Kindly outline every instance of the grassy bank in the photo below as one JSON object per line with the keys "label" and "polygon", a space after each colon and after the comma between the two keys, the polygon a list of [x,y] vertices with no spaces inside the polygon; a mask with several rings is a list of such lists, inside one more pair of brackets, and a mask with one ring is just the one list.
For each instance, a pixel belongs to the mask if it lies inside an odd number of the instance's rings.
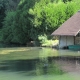
{"label": "grassy bank", "polygon": [[47,47],[51,47],[58,46],[59,42],[59,40],[47,40],[42,44],[40,45],[42,46],[45,47],[43,46]]}

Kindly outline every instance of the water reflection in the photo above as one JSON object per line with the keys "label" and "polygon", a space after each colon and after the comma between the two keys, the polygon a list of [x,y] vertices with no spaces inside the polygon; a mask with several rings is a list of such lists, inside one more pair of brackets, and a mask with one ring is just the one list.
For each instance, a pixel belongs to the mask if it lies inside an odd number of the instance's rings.
{"label": "water reflection", "polygon": [[44,60],[40,59],[24,60],[12,60],[4,61],[0,63],[0,70],[4,70],[13,71],[19,71],[29,73],[26,75],[38,75],[51,74],[61,74],[64,72],[59,68],[58,64],[57,66],[53,59],[49,57],[50,58],[45,59],[44,57]]}
{"label": "water reflection", "polygon": [[[14,72],[18,73],[17,72],[22,75],[22,74],[28,76],[26,77],[31,76],[29,77],[33,76],[37,76],[48,75],[46,76],[52,75],[52,79],[53,80],[53,76],[54,77],[53,75],[55,75],[61,76],[65,74],[67,73],[71,73],[72,75],[72,72],[79,72],[80,74],[80,55],[79,57],[80,53],[78,52],[77,52],[61,50],[47,49],[48,48],[44,49],[46,48],[40,49],[39,48],[31,49],[31,48],[26,50],[26,47],[24,51],[20,51],[20,49],[18,53],[18,49],[16,53],[16,51],[8,50],[12,52],[11,53],[7,54],[0,54],[0,72],[8,72],[14,73]],[[47,79],[50,80],[50,77]],[[65,79],[60,79],[60,80],[64,80]],[[56,79],[54,79],[55,80],[57,79],[58,80],[56,76]],[[66,78],[66,80],[70,80],[68,79]],[[27,80],[31,80],[33,79],[29,79]],[[65,76],[61,77],[63,78]],[[20,78],[18,79],[20,80]],[[35,79],[37,80],[37,78]],[[0,74],[1,76],[1,73]]]}
{"label": "water reflection", "polygon": [[0,70],[9,71],[15,71],[19,72],[17,71],[22,72],[27,74],[25,75],[43,75],[48,74],[49,75],[53,74],[60,75],[67,72],[79,71],[80,69],[80,58],[78,57],[70,57],[68,56],[64,57],[60,56],[62,57],[49,57],[41,59],[37,59],[25,60],[9,60],[0,62]]}
{"label": "water reflection", "polygon": [[80,57],[77,57],[73,56],[75,57],[69,56],[60,56],[56,57],[45,57],[38,59],[34,59],[26,60],[28,59],[24,60],[11,60],[1,61],[0,64],[0,70],[4,70],[5,72],[5,70],[10,71],[19,71],[20,72],[27,73],[27,75],[38,75],[51,74],[55,74],[59,75],[64,73],[65,72],[69,72],[78,71],[79,73],[80,69]]}

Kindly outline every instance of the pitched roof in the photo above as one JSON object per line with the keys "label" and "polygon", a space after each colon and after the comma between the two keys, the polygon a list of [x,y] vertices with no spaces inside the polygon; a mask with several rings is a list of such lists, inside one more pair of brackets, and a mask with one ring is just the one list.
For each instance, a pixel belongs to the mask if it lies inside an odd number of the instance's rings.
{"label": "pitched roof", "polygon": [[62,36],[75,36],[79,33],[80,29],[80,11],[79,11],[75,14],[61,25],[58,29],[54,31],[51,35]]}

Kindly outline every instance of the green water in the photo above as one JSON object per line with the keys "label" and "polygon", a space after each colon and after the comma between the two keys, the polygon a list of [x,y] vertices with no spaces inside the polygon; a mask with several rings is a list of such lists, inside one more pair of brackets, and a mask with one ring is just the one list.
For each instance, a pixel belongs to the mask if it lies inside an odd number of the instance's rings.
{"label": "green water", "polygon": [[70,79],[75,80],[80,80],[79,73],[80,75],[80,58],[79,60],[80,53],[79,51],[75,51],[63,50],[58,50],[50,48],[46,48],[34,47],[35,48],[29,47],[19,47],[21,48],[16,47],[14,48],[0,48],[0,80],[72,80]]}

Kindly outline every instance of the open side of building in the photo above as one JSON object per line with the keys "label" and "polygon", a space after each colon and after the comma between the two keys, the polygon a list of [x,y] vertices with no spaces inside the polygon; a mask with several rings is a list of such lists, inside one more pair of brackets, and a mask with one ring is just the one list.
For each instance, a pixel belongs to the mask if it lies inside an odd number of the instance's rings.
{"label": "open side of building", "polygon": [[79,11],[75,14],[61,25],[58,29],[54,31],[51,35],[55,36],[59,36],[59,48],[64,48],[69,46],[70,45],[80,45],[80,11]]}

